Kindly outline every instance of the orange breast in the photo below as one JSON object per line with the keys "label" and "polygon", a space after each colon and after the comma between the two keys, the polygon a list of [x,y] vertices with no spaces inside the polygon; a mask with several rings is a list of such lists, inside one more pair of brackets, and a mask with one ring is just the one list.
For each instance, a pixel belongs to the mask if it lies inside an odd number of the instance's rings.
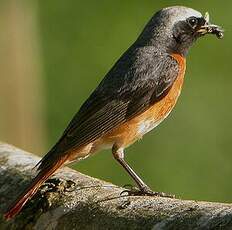
{"label": "orange breast", "polygon": [[163,99],[156,103],[147,110],[138,116],[132,119],[113,130],[109,133],[103,137],[99,139],[97,145],[104,145],[109,147],[116,142],[118,146],[126,147],[142,137],[146,133],[155,127],[166,118],[171,111],[175,105],[180,94],[184,78],[185,68],[185,59],[181,55],[175,54],[173,56],[177,61],[179,63],[180,69],[178,76],[169,92]]}

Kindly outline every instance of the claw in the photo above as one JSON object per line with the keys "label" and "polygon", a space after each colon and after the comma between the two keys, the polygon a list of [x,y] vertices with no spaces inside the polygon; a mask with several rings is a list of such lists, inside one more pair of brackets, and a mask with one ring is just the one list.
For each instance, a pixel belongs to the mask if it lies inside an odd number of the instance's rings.
{"label": "claw", "polygon": [[120,194],[121,195],[123,195],[125,193],[129,196],[153,196],[162,197],[171,198],[175,198],[175,195],[169,194],[167,194],[163,192],[156,192],[146,188],[142,190],[140,190],[136,187],[132,187],[132,189],[130,190],[127,189],[122,191]]}

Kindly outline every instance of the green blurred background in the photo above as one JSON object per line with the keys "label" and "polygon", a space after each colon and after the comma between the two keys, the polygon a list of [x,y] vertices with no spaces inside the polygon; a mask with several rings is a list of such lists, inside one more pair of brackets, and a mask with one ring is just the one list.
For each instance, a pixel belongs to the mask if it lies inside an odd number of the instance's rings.
{"label": "green blurred background", "polygon": [[[57,140],[72,117],[91,92],[118,58],[137,37],[143,27],[154,13],[161,8],[173,5],[184,5],[197,9],[203,13],[209,11],[212,21],[223,26],[226,32],[224,40],[219,40],[212,36],[208,36],[198,41],[190,51],[187,61],[187,70],[183,92],[175,109],[168,118],[161,125],[138,142],[126,150],[126,158],[131,165],[152,188],[157,190],[171,193],[185,199],[207,200],[225,202],[232,202],[232,184],[230,180],[232,175],[232,152],[231,148],[232,130],[231,86],[232,84],[231,69],[232,28],[231,1],[224,2],[215,0],[197,1],[157,1],[153,0],[95,1],[60,1],[1,0],[0,5],[0,24],[1,28],[0,47],[0,140],[13,144],[43,156]],[[77,171],[121,185],[132,182],[125,172],[113,159],[110,151],[104,151],[73,166]]]}

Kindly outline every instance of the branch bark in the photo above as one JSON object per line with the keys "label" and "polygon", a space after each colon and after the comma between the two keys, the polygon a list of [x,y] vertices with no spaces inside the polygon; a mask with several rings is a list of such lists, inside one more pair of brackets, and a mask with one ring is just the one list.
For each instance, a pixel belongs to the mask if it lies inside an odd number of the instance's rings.
{"label": "branch bark", "polygon": [[7,222],[3,219],[2,214],[8,206],[15,198],[29,181],[32,176],[36,173],[32,169],[40,158],[12,146],[5,144],[0,144],[0,229],[35,229],[39,230],[50,229],[154,229],[152,230],[165,229],[232,229],[232,205],[228,204],[193,201],[175,199],[154,197],[145,197],[120,195],[123,189],[107,182],[95,179],[68,168],[61,169],[58,173],[45,183],[31,201],[27,204],[19,215],[12,220]]}

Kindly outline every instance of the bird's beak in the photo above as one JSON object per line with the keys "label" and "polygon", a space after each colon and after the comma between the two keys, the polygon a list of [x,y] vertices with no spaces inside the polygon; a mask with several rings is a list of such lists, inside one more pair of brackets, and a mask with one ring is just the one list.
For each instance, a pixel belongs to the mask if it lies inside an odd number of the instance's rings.
{"label": "bird's beak", "polygon": [[209,14],[207,11],[204,17],[205,23],[205,24],[201,26],[200,27],[197,31],[197,33],[201,35],[210,34],[215,34],[219,39],[223,38],[224,34],[224,31],[220,26],[212,24],[209,21]]}

